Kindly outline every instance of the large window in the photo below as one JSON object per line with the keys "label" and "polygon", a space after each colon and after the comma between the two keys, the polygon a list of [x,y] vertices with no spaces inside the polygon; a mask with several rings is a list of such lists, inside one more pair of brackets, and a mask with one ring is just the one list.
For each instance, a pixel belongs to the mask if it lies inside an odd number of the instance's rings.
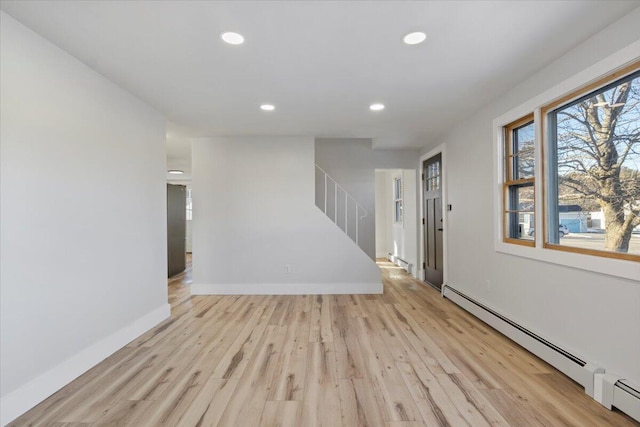
{"label": "large window", "polygon": [[503,237],[505,241],[532,246],[534,245],[535,222],[535,194],[534,187],[535,183],[534,166],[535,151],[534,142],[534,130],[533,113],[504,127],[504,156],[505,162],[503,200]]}
{"label": "large window", "polygon": [[640,260],[640,71],[636,65],[606,78],[588,88],[569,95],[565,99],[543,108],[542,113],[546,121],[546,138],[545,145],[548,168],[545,174],[546,184],[545,247],[554,249],[620,258]]}
{"label": "large window", "polygon": [[[615,57],[611,57],[548,89],[494,120],[494,132],[498,142],[494,145],[495,187],[494,201],[495,249],[499,252],[611,275],[637,280],[640,261],[640,60],[631,48]],[[603,76],[602,69],[608,63],[612,71]]]}

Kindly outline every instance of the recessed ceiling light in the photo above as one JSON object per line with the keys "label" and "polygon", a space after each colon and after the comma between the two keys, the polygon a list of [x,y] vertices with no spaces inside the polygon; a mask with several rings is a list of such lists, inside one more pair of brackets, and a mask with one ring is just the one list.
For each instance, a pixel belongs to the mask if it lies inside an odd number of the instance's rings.
{"label": "recessed ceiling light", "polygon": [[408,34],[403,37],[403,42],[409,45],[415,45],[423,42],[426,38],[426,34],[422,32],[413,32]]}
{"label": "recessed ceiling light", "polygon": [[241,34],[233,32],[226,32],[221,34],[221,36],[222,40],[229,44],[236,45],[242,44],[244,42],[244,38]]}
{"label": "recessed ceiling light", "polygon": [[369,108],[373,111],[380,111],[384,109],[385,108],[384,104],[378,103],[373,103],[375,104],[371,104]]}
{"label": "recessed ceiling light", "polygon": [[177,175],[182,174],[185,172],[181,170],[169,170],[168,172],[169,174],[173,174]]}
{"label": "recessed ceiling light", "polygon": [[263,104],[259,107],[263,110],[266,111],[271,111],[275,110],[275,106],[270,104]]}

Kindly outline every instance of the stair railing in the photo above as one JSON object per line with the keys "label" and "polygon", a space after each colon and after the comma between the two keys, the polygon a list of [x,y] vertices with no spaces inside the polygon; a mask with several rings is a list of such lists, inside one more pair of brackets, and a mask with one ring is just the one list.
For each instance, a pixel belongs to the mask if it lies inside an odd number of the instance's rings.
{"label": "stair railing", "polygon": [[[339,214],[338,210],[339,198],[339,189],[344,195],[344,223],[345,227],[343,230],[359,247],[359,222],[368,215],[368,211],[352,196],[325,171],[321,167],[316,164],[315,167],[321,174],[324,184],[324,202],[322,206],[318,206],[338,227],[342,229],[338,223]],[[350,212],[355,214],[355,240],[349,235],[349,218]],[[333,219],[328,211],[328,188],[333,187]],[[351,211],[349,208],[349,200],[352,201]],[[319,177],[316,174],[316,179]]]}

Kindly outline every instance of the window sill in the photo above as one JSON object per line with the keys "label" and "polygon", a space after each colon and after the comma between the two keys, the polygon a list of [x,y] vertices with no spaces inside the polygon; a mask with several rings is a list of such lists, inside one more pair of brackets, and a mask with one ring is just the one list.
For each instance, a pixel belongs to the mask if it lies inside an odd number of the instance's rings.
{"label": "window sill", "polygon": [[618,253],[614,252],[609,252],[598,250],[587,249],[571,246],[560,245],[558,244],[545,243],[543,248],[560,251],[567,252],[577,253],[587,255],[597,256],[616,259],[639,262],[640,260],[640,255]]}

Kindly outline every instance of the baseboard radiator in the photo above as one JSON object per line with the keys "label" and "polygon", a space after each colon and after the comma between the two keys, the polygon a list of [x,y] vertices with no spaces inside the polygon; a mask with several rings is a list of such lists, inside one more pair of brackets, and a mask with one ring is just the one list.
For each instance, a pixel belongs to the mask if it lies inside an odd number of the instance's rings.
{"label": "baseboard radiator", "polygon": [[389,253],[388,252],[387,257],[390,261],[396,265],[405,269],[405,270],[408,274],[412,274],[412,272],[413,264],[410,263],[406,261],[399,257],[393,255],[393,254]]}
{"label": "baseboard radiator", "polygon": [[636,420],[640,422],[640,388],[620,376],[606,372],[604,368],[595,365],[583,360],[504,316],[492,309],[446,284],[443,287],[443,296],[455,303],[487,324],[559,370],[572,379],[583,386],[588,395],[609,409],[615,407],[624,412]]}

